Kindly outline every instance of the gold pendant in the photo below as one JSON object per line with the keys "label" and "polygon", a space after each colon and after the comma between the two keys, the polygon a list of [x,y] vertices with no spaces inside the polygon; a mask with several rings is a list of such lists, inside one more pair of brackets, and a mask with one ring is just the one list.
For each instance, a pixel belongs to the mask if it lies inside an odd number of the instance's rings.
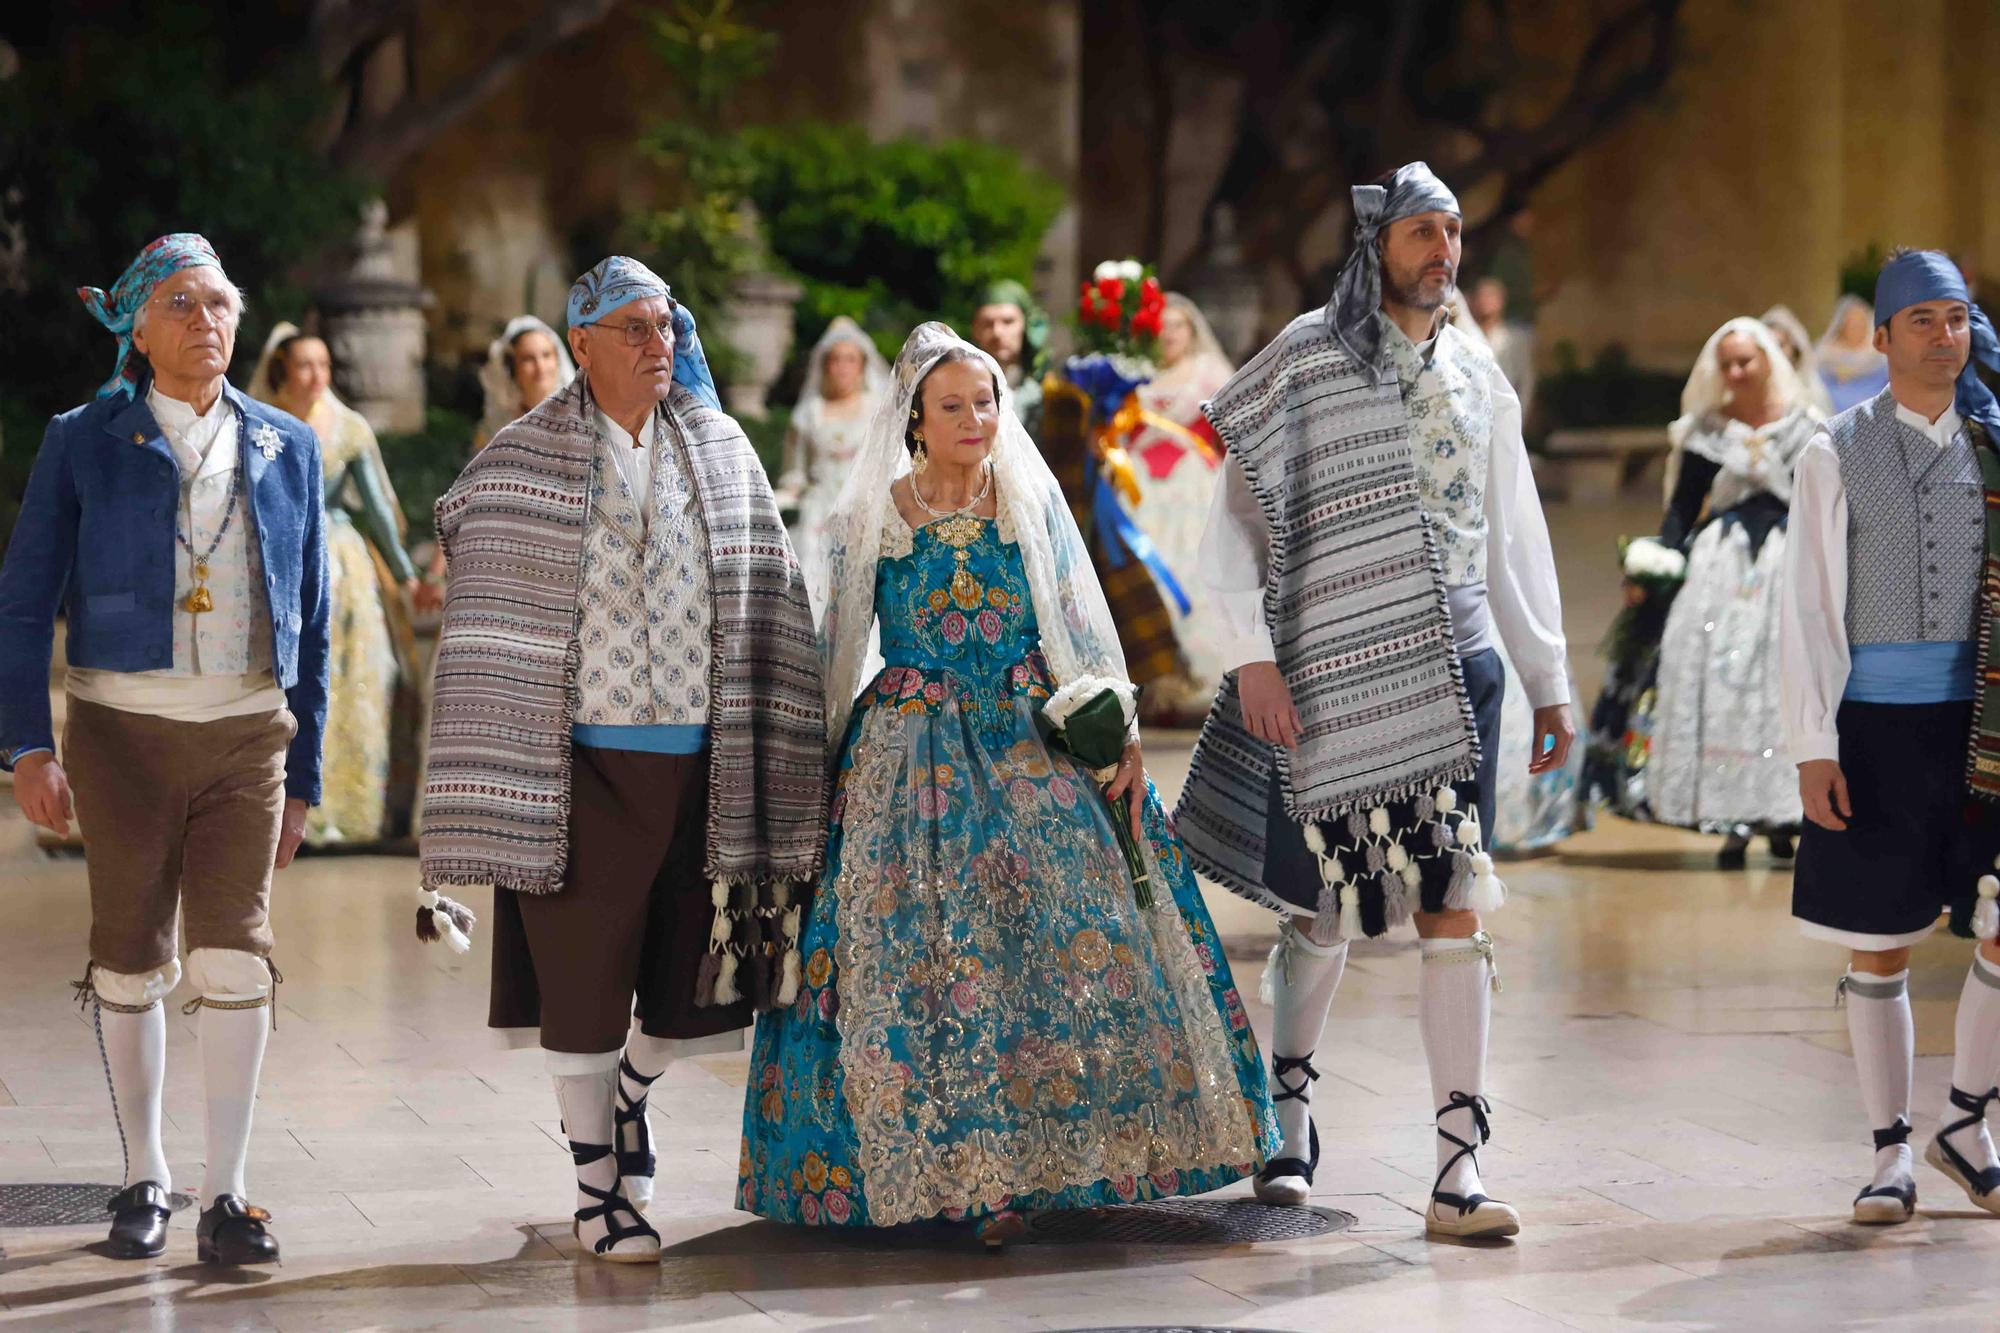
{"label": "gold pendant", "polygon": [[214,609],[213,599],[205,584],[198,584],[183,602],[183,608],[189,612],[197,614],[209,612]]}
{"label": "gold pendant", "polygon": [[931,525],[939,539],[958,550],[963,560],[965,548],[976,542],[983,528],[983,520],[973,515],[961,513],[947,519],[936,521]]}

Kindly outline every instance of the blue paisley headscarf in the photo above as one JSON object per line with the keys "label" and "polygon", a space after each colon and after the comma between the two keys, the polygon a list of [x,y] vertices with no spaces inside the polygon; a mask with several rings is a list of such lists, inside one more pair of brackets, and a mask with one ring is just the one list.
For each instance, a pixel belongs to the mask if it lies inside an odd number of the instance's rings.
{"label": "blue paisley headscarf", "polygon": [[1355,221],[1355,243],[1343,265],[1325,313],[1339,341],[1375,384],[1388,372],[1382,354],[1382,337],[1377,315],[1382,299],[1380,232],[1391,223],[1436,210],[1461,215],[1458,199],[1421,160],[1398,169],[1387,187],[1372,184],[1355,186],[1350,190]]}
{"label": "blue paisley headscarf", "polygon": [[672,379],[718,412],[721,405],[691,312],[681,303],[673,302],[669,286],[642,262],[626,256],[609,256],[576,280],[567,302],[567,323],[572,327],[584,327],[599,322],[603,317],[634,300],[663,296],[672,302],[675,339]]}
{"label": "blue paisley headscarf", "polygon": [[141,378],[141,370],[132,360],[132,327],[137,314],[164,280],[184,268],[203,266],[221,267],[221,261],[207,239],[196,233],[177,233],[160,237],[144,247],[109,291],[89,286],[78,287],[77,294],[91,315],[117,336],[117,358],[112,376],[96,392],[96,398],[135,397]]}

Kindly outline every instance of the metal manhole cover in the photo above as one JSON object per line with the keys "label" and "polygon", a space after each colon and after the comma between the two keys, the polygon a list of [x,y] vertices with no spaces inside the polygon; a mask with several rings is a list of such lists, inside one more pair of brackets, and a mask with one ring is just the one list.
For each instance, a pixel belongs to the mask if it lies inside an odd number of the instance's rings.
{"label": "metal manhole cover", "polygon": [[[110,1224],[105,1205],[122,1187],[102,1184],[0,1184],[0,1228],[54,1227],[91,1224]],[[170,1205],[176,1212],[192,1205],[192,1196],[175,1192],[170,1197]]]}
{"label": "metal manhole cover", "polygon": [[1250,1200],[1171,1199],[1113,1207],[1040,1213],[1031,1218],[1031,1233],[1037,1241],[1064,1243],[1095,1243],[1189,1245],[1253,1244],[1304,1239],[1342,1231],[1355,1222],[1353,1215],[1323,1207],[1277,1207]]}

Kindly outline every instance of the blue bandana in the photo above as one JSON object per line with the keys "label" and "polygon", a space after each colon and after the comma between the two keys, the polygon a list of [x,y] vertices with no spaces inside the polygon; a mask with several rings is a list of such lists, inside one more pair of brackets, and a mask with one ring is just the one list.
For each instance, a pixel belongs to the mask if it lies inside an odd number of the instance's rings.
{"label": "blue bandana", "polygon": [[1386,372],[1378,313],[1382,298],[1380,231],[1392,223],[1427,212],[1442,211],[1460,216],[1461,209],[1454,195],[1421,160],[1398,169],[1389,186],[1367,185],[1351,187],[1356,241],[1342,268],[1325,314],[1341,344],[1376,384]]}
{"label": "blue bandana", "polygon": [[[626,256],[610,256],[577,279],[567,301],[567,323],[572,327],[587,327],[634,300],[660,296],[672,300],[670,287],[642,262]],[[722,407],[697,333],[695,319],[684,305],[672,301],[675,336],[673,380],[718,412]]]}
{"label": "blue bandana", "polygon": [[117,336],[117,357],[112,376],[96,391],[96,398],[134,397],[140,380],[141,369],[132,363],[132,329],[136,315],[163,281],[181,269],[199,266],[222,267],[218,256],[206,238],[194,233],[178,233],[160,237],[145,246],[109,291],[89,286],[79,287],[76,292],[92,316]]}
{"label": "blue bandana", "polygon": [[1977,375],[1978,366],[2000,373],[2000,341],[1989,318],[1974,302],[1961,272],[1948,256],[1936,251],[1913,251],[1887,263],[1877,280],[1874,305],[1876,327],[1884,326],[1899,312],[1926,301],[1955,301],[1968,306],[1971,331],[1971,354],[1956,386],[1955,407],[1962,419],[1982,425],[1993,444],[2000,447],[2000,403]]}

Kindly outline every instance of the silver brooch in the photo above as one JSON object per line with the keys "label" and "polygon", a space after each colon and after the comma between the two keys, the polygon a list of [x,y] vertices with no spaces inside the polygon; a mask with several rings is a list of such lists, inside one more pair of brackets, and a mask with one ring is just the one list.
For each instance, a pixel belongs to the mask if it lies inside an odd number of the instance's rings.
{"label": "silver brooch", "polygon": [[251,434],[251,444],[269,461],[274,460],[284,448],[284,441],[277,431],[268,423],[259,423]]}

